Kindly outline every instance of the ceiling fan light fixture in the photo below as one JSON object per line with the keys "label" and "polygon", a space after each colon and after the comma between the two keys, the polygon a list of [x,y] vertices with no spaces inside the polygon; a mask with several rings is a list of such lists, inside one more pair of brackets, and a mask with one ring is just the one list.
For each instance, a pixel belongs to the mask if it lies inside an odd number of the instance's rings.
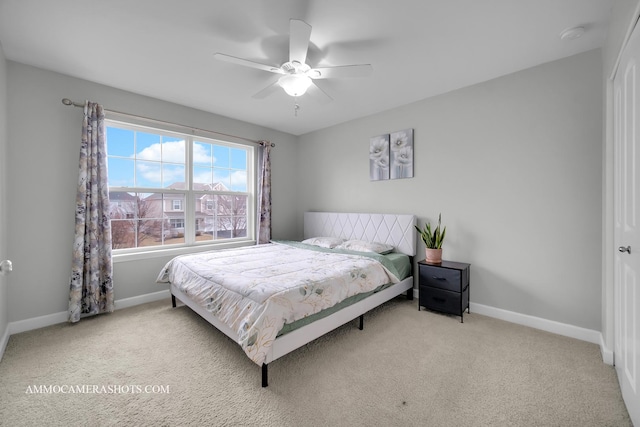
{"label": "ceiling fan light fixture", "polygon": [[311,80],[308,76],[301,74],[290,74],[283,76],[278,80],[278,84],[283,88],[288,95],[295,97],[303,95],[311,84]]}

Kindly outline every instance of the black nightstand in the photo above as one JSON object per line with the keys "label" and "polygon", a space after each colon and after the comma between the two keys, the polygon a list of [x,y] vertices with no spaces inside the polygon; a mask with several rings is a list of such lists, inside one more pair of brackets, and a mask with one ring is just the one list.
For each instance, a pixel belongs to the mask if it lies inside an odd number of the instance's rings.
{"label": "black nightstand", "polygon": [[419,274],[419,301],[418,310],[423,306],[429,309],[456,315],[461,317],[461,323],[463,323],[463,314],[466,308],[469,313],[469,288],[470,264],[448,261],[443,260],[441,264],[427,264],[424,260],[418,262]]}

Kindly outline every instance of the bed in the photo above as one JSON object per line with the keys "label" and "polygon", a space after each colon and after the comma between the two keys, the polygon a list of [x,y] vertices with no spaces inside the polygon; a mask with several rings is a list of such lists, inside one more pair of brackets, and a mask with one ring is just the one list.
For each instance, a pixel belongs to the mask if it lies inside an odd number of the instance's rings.
{"label": "bed", "polygon": [[304,242],[273,241],[267,244],[178,256],[165,265],[156,280],[160,283],[169,283],[173,307],[178,299],[222,332],[241,345],[247,356],[262,368],[262,387],[268,386],[268,364],[336,328],[357,318],[362,330],[365,313],[391,299],[405,293],[409,299],[413,299],[412,261],[416,248],[415,230],[416,218],[412,215],[322,212],[306,212],[304,216]]}

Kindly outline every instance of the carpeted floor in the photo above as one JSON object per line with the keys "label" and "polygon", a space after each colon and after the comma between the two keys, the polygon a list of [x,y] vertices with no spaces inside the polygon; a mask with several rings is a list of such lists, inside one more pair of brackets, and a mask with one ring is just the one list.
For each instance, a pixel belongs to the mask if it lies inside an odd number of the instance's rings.
{"label": "carpeted floor", "polygon": [[365,315],[365,329],[361,332],[354,321],[269,365],[269,388],[260,388],[260,368],[247,358],[240,347],[184,306],[172,310],[169,299],[86,319],[74,325],[62,324],[11,336],[0,369],[0,426],[188,426],[555,426],[631,426],[621,395],[613,367],[603,364],[598,346],[471,313],[460,325],[459,318],[417,310],[417,302],[398,298]]}

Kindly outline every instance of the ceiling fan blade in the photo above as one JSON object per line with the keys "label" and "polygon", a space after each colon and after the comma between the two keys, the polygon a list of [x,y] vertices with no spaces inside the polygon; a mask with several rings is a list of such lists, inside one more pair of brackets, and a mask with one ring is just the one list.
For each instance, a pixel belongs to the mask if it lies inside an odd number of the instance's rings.
{"label": "ceiling fan blade", "polygon": [[215,53],[214,57],[219,60],[236,64],[266,71],[279,74],[284,74],[284,71],[278,67],[276,67],[236,57],[220,53]]}
{"label": "ceiling fan blade", "polygon": [[308,88],[307,93],[315,99],[322,104],[325,104],[330,102],[334,99],[327,94],[327,93],[314,83],[312,82]]}
{"label": "ceiling fan blade", "polygon": [[275,92],[282,87],[278,84],[278,80],[277,80],[271,84],[258,92],[252,96],[252,98],[257,99],[261,99],[265,98]]}
{"label": "ceiling fan blade", "polygon": [[363,64],[359,65],[351,65],[331,67],[324,67],[311,69],[306,74],[313,79],[340,78],[344,78],[365,77],[370,76],[373,72],[373,67],[369,64]]}
{"label": "ceiling fan blade", "polygon": [[310,40],[310,36],[312,27],[304,21],[300,20],[290,19],[290,50],[289,61],[292,62],[296,61],[301,64],[305,64]]}

